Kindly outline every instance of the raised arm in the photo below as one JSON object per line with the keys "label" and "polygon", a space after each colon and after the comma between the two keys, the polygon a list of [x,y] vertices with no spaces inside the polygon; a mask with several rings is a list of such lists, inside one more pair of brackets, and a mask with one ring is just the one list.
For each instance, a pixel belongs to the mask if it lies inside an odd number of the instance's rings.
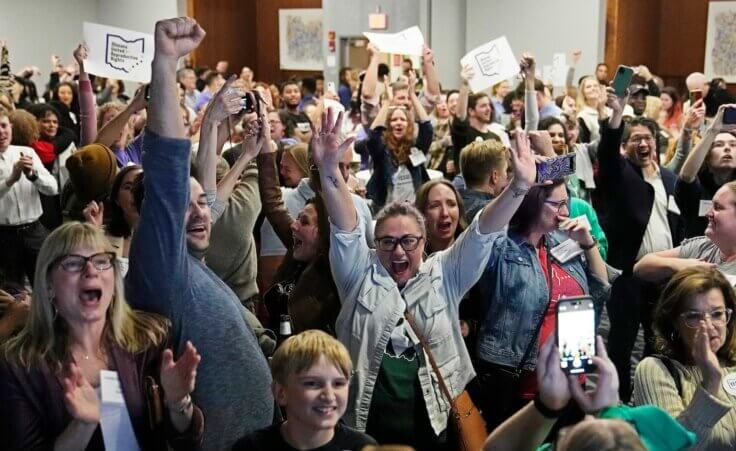
{"label": "raised arm", "polygon": [[479,229],[481,233],[486,234],[499,231],[507,226],[529,189],[534,185],[536,177],[536,163],[532,154],[528,137],[522,130],[516,130],[516,149],[511,149],[510,153],[512,158],[513,174],[513,179],[500,195],[482,209],[479,219]]}
{"label": "raised arm", "polygon": [[691,148],[693,135],[695,131],[699,130],[703,123],[705,118],[705,106],[703,100],[701,99],[691,106],[686,113],[682,131],[677,140],[675,153],[671,160],[664,166],[677,174],[680,173],[685,160],[689,154]]}
{"label": "raised arm", "polygon": [[462,67],[460,75],[461,77],[461,83],[458,94],[458,101],[456,109],[456,117],[458,120],[465,121],[467,117],[467,112],[468,98],[470,93],[469,80],[474,77],[474,71],[471,65],[466,65]]}
{"label": "raised arm", "polygon": [[409,91],[410,99],[412,103],[416,116],[418,122],[422,123],[426,122],[430,120],[429,116],[424,108],[422,104],[417,96],[415,88],[416,84],[416,74],[412,71],[409,81]]}
{"label": "raised arm", "polygon": [[149,106],[148,127],[144,141],[145,154],[143,159],[145,196],[138,225],[131,247],[130,257],[131,265],[127,278],[133,304],[140,308],[166,314],[179,292],[187,283],[185,214],[189,204],[190,182],[189,177],[190,143],[181,117],[176,76],[176,68],[178,59],[194,50],[204,37],[205,31],[191,18],[177,18],[160,21],[156,24],[155,37],[155,51],[152,66],[151,101]]}
{"label": "raised arm", "polygon": [[232,75],[208,105],[204,115],[200,135],[199,147],[196,156],[197,178],[206,193],[217,191],[216,174],[218,155],[218,129],[223,122],[227,122],[228,117],[239,112],[241,108],[241,102],[240,93],[230,87],[236,76]]}
{"label": "raised arm", "polygon": [[387,122],[390,106],[389,101],[384,101],[378,113],[372,123],[370,127],[372,131],[378,127],[382,127],[386,125],[386,120]]}
{"label": "raised arm", "polygon": [[536,78],[535,69],[535,61],[533,56],[528,53],[524,53],[520,62],[520,70],[524,78],[525,94],[524,98],[525,106],[524,115],[525,113],[525,132],[537,130],[539,119],[539,112],[535,87]]}
{"label": "raised arm", "polygon": [[89,77],[84,68],[84,61],[87,57],[88,50],[85,44],[79,44],[73,54],[79,68],[79,81],[80,127],[80,145],[83,146],[92,143],[96,139],[97,131],[96,101]]}
{"label": "raised arm", "polygon": [[708,154],[717,136],[721,131],[723,127],[723,115],[726,108],[736,105],[722,105],[719,109],[713,121],[707,129],[703,137],[689,154],[684,163],[680,171],[679,176],[682,180],[688,183],[694,182],[700,169]]}
{"label": "raised arm", "polygon": [[368,43],[367,47],[370,57],[370,61],[365,73],[362,86],[361,95],[363,101],[375,98],[377,91],[378,75],[378,71],[380,52],[374,44]]}
{"label": "raised arm", "polygon": [[435,98],[441,94],[439,79],[436,71],[433,53],[430,47],[425,45],[423,48],[422,63],[422,67],[426,82],[424,86],[425,95],[430,98]]}
{"label": "raised arm", "polygon": [[339,229],[345,231],[352,231],[357,227],[358,223],[357,213],[348,187],[342,176],[338,166],[343,155],[355,138],[349,138],[339,144],[338,140],[344,114],[340,112],[335,122],[332,109],[328,109],[323,115],[321,128],[319,134],[314,130],[311,144],[313,160],[319,169],[322,192],[328,214],[332,223]]}
{"label": "raised arm", "polygon": [[[96,137],[95,142],[111,147],[114,142],[118,139],[124,127],[132,115],[146,108],[145,89],[140,89],[131,102],[127,105],[125,109],[119,113],[99,130]],[[169,118],[168,122],[181,119],[181,113],[177,110],[175,117]],[[166,103],[175,102],[178,110],[178,91],[176,95]],[[152,99],[155,91],[153,85],[153,77],[150,90]],[[154,130],[155,128],[151,127],[150,120],[151,115],[149,113],[149,129]],[[164,63],[157,63],[154,61],[155,65]],[[166,96],[172,96],[169,92]]]}
{"label": "raised arm", "polygon": [[568,71],[566,75],[566,87],[565,94],[567,94],[570,88],[576,87],[574,80],[574,76],[576,67],[580,60],[582,55],[582,50],[576,50],[571,53],[571,63],[569,66]]}

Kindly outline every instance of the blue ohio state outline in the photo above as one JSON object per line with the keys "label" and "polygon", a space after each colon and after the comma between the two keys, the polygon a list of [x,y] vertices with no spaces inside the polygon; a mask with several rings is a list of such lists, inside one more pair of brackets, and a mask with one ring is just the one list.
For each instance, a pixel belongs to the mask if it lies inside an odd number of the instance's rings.
{"label": "blue ohio state outline", "polygon": [[122,67],[117,67],[110,62],[108,58],[109,54],[110,45],[109,41],[111,37],[115,37],[128,44],[132,44],[138,41],[142,41],[142,47],[141,49],[142,53],[145,53],[145,38],[140,38],[132,40],[128,40],[119,35],[107,33],[106,36],[105,62],[104,63],[117,70],[120,70],[124,72],[129,73],[129,71]]}

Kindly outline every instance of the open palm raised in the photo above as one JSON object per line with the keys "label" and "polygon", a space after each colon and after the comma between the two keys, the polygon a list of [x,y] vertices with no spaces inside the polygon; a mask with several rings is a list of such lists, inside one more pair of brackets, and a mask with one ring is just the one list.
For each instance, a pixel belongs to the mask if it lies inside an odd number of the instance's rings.
{"label": "open palm raised", "polygon": [[314,163],[320,168],[329,168],[336,167],[345,152],[353,142],[355,138],[349,138],[340,143],[340,132],[342,128],[343,112],[339,113],[335,121],[332,107],[322,114],[321,128],[317,131],[312,124],[311,152]]}

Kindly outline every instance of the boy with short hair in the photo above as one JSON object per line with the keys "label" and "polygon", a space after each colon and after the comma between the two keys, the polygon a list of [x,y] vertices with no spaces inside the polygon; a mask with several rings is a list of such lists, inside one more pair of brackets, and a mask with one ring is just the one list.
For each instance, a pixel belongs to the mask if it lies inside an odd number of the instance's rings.
{"label": "boy with short hair", "polygon": [[287,420],[249,434],[237,442],[232,451],[249,450],[255,451],[296,450],[330,451],[361,450],[365,445],[377,444],[371,437],[338,423],[346,409],[348,399],[349,383],[353,367],[348,351],[340,342],[322,331],[308,330],[286,340],[276,351],[271,362],[274,397],[281,406],[285,408]]}

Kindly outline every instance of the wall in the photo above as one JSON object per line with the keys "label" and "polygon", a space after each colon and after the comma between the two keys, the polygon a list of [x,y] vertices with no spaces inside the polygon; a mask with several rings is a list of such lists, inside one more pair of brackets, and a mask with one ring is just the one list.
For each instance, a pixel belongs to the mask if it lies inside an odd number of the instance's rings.
{"label": "wall", "polygon": [[161,19],[175,17],[186,14],[186,10],[179,10],[178,0],[127,0],[123,1],[117,0],[98,0],[98,22],[102,24],[153,34],[156,22]]}
{"label": "wall", "polygon": [[0,38],[7,41],[12,72],[16,72],[26,66],[33,65],[38,66],[43,74],[35,79],[39,92],[43,92],[51,69],[50,55],[55,54],[60,56],[64,64],[71,64],[73,60],[72,53],[82,38],[82,23],[86,21],[96,22],[98,14],[98,0],[72,0],[58,1],[36,0],[0,0]]}
{"label": "wall", "polygon": [[[597,63],[603,60],[604,54],[606,19],[605,0],[467,0],[466,49],[470,50],[492,39],[505,35],[508,39],[516,57],[520,58],[522,52],[529,51],[537,58],[537,66],[541,70],[543,66],[551,64],[553,53],[568,52],[577,49],[582,50],[582,57],[576,73],[576,78],[587,73],[592,73]],[[640,4],[641,0],[629,3]]]}
{"label": "wall", "polygon": [[[368,31],[368,16],[380,7],[382,12],[388,15],[388,29],[375,31],[391,33],[397,32],[415,25],[419,26],[427,40],[428,19],[421,14],[427,14],[428,0],[322,0],[323,20],[325,32],[332,30],[336,31],[336,39],[339,44],[341,37],[360,37],[364,31]],[[325,67],[325,80],[337,83],[338,79],[338,74],[341,64],[338,57],[338,61],[335,67]],[[328,49],[325,41],[324,54],[327,55]],[[340,54],[338,49],[336,56]]]}
{"label": "wall", "polygon": [[435,0],[430,2],[430,16],[431,20],[429,41],[434,52],[436,63],[436,68],[443,88],[457,88],[460,84],[459,67],[459,61],[466,53],[466,39],[465,32],[467,19],[466,14],[467,4],[466,0],[447,1],[443,0]]}

